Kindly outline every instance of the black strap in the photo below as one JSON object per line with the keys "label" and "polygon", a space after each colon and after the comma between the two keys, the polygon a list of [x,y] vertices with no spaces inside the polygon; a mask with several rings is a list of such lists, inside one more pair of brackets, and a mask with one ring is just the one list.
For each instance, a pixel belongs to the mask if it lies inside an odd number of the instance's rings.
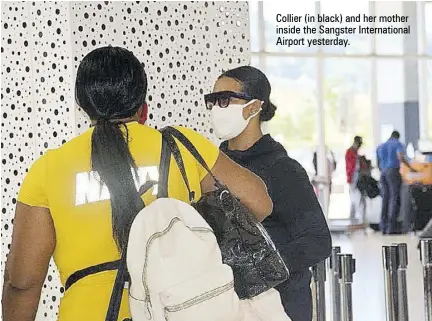
{"label": "black strap", "polygon": [[106,271],[119,269],[118,268],[120,263],[120,260],[115,260],[117,261],[113,261],[100,264],[88,267],[81,270],[79,270],[70,275],[66,281],[65,286],[65,291],[66,291],[74,284],[81,279],[90,275]]}
{"label": "black strap", "polygon": [[169,148],[171,153],[173,156],[177,164],[184,181],[187,189],[188,191],[189,199],[190,203],[194,203],[195,199],[195,192],[191,190],[184,164],[181,154],[180,150],[172,135],[168,132],[161,130],[163,141],[165,141]]}
{"label": "black strap", "polygon": [[[65,292],[74,284],[78,281],[90,275],[95,274],[106,271],[114,270],[118,269],[120,263],[120,259],[115,261],[107,262],[88,267],[77,271],[70,275],[66,281],[65,286]],[[151,188],[159,182],[150,180],[140,187],[139,192],[140,196],[144,194]]]}
{"label": "black strap", "polygon": [[168,196],[168,185],[169,171],[171,156],[171,151],[169,147],[167,141],[162,138],[161,156],[159,168],[158,193],[157,198],[167,198]]}
{"label": "black strap", "polygon": [[168,126],[161,130],[164,132],[168,132],[169,133],[180,141],[192,155],[200,164],[212,177],[215,180],[216,184],[220,184],[220,183],[213,174],[211,170],[201,155],[195,147],[185,135],[176,129],[172,127]]}
{"label": "black strap", "polygon": [[121,303],[125,284],[128,277],[127,264],[126,260],[127,254],[127,246],[123,251],[121,258],[119,263],[118,270],[115,281],[113,287],[110,300],[108,307],[106,316],[105,321],[117,321],[120,310]]}

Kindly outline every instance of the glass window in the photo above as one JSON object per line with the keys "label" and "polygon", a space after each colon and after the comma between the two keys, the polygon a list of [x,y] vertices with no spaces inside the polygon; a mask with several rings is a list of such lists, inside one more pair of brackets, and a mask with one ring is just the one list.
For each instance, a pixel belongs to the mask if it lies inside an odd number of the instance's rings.
{"label": "glass window", "polygon": [[363,137],[364,143],[364,147],[370,146],[372,142],[371,95],[371,64],[370,60],[364,59],[349,59],[327,58],[324,63],[324,89],[325,109],[326,139],[329,146],[336,149],[341,149],[337,152],[344,152],[351,143],[354,136],[359,135]]}
{"label": "glass window", "polygon": [[265,72],[269,80],[272,87],[271,100],[278,108],[275,116],[266,126],[273,137],[284,145],[291,157],[295,159],[312,175],[314,171],[312,161],[313,153],[317,139],[317,130],[316,121],[317,114],[316,105],[316,59],[312,58],[272,57],[266,57],[265,66]]}
{"label": "glass window", "polygon": [[363,137],[364,145],[360,153],[371,159],[373,155],[372,124],[371,85],[371,61],[367,59],[347,59],[329,58],[324,60],[324,68],[325,134],[327,148],[336,161],[336,168],[332,175],[332,190],[329,214],[329,218],[334,219],[348,218],[349,210],[349,190],[346,184],[345,152],[352,144],[354,136],[358,135]]}
{"label": "glass window", "polygon": [[258,21],[259,23],[258,8],[258,1],[249,1],[248,6],[249,4],[249,14],[250,32],[251,52],[258,52],[259,50],[259,32],[258,28],[259,26]]}
{"label": "glass window", "polygon": [[[384,55],[402,55],[404,50],[403,41],[403,35],[387,34],[376,34],[375,37],[376,53]],[[391,16],[396,14],[403,15],[403,2],[397,1],[378,1],[373,3],[375,6],[375,16]],[[376,28],[382,27],[384,28],[389,26],[396,27],[405,27],[405,23],[397,23],[381,22],[377,19],[375,26]]]}
{"label": "glass window", "polygon": [[[357,21],[357,17],[360,22],[348,22],[344,21],[343,24],[337,23],[324,23],[323,26],[324,30],[339,28],[344,27],[355,28],[355,34],[342,34],[338,36],[340,38],[349,40],[347,47],[341,46],[324,46],[322,51],[330,53],[365,54],[371,53],[372,35],[366,34],[358,34],[358,28],[361,24],[362,27],[370,26],[370,24],[362,22],[364,14],[369,15],[369,2],[363,1],[337,2],[324,1],[320,1],[320,9],[321,13],[327,15],[342,14],[344,18],[353,18],[352,21]],[[332,39],[336,37],[335,33],[333,32],[330,34],[323,34],[322,37]]]}
{"label": "glass window", "polygon": [[378,103],[390,103],[401,102],[405,101],[404,78],[404,66],[403,59],[378,59],[377,66],[377,89]]}
{"label": "glass window", "polygon": [[[271,0],[263,2],[263,17],[258,17],[258,2],[250,2],[252,55],[251,65],[261,69],[268,77],[272,86],[271,99],[278,108],[274,119],[263,125],[263,129],[284,145],[291,156],[303,166],[310,176],[314,175],[312,159],[318,143],[317,86],[323,86],[325,138],[327,150],[333,152],[337,165],[332,178],[332,189],[330,205],[328,214],[330,219],[347,218],[349,211],[349,199],[346,181],[344,156],[355,135],[363,136],[364,143],[361,153],[373,161],[375,160],[375,145],[380,139],[373,137],[373,125],[377,136],[388,136],[382,123],[384,116],[394,117],[400,120],[394,112],[386,112],[387,107],[392,108],[392,104],[400,107],[403,102],[417,99],[417,90],[406,85],[418,82],[416,77],[407,78],[406,71],[414,68],[421,55],[414,51],[415,39],[393,34],[358,34],[358,27],[406,27],[405,23],[385,21],[363,22],[365,14],[388,17],[406,14],[415,8],[399,1],[357,2],[305,1],[296,2]],[[423,26],[415,26],[418,19],[411,17],[411,32],[424,27],[418,34],[424,34],[427,65],[427,90],[429,134],[432,141],[432,19],[432,0],[418,6],[417,18],[424,14],[425,22]],[[317,34],[305,35],[304,26],[321,27],[318,21],[305,23],[306,15],[314,16],[318,9],[324,15],[342,14],[344,19],[343,23],[322,23],[321,28],[357,27],[356,34]],[[349,43],[348,47],[338,46],[309,47],[307,40],[322,38],[332,39],[336,37],[347,39]],[[287,45],[288,38],[297,39],[297,44]],[[263,30],[258,30],[258,21],[263,18]],[[372,84],[376,87],[376,96],[372,97]],[[322,72],[322,76],[323,82],[318,82],[318,72]],[[322,62],[324,67],[322,71],[318,68],[318,62]],[[294,28],[301,28],[299,33],[292,33]],[[378,110],[373,111],[371,106],[377,106]],[[284,44],[277,44],[279,37]],[[371,69],[376,61],[376,70]],[[347,16],[351,18],[351,22],[346,21]],[[256,12],[254,21],[252,12]],[[259,40],[265,42],[258,45]],[[303,38],[305,43],[299,43]]]}
{"label": "glass window", "polygon": [[428,125],[429,139],[432,140],[432,60],[428,60],[427,63],[427,87],[428,107]]}
{"label": "glass window", "polygon": [[425,31],[425,39],[426,37],[425,51],[428,55],[432,55],[432,18],[431,20],[432,14],[432,2],[426,2],[424,6],[424,11]]}
{"label": "glass window", "polygon": [[[308,14],[314,16],[315,14],[315,5],[313,1],[299,1],[295,2],[291,1],[265,1],[263,6],[265,41],[265,51],[270,52],[309,52],[316,51],[316,47],[307,47],[307,39],[314,39],[316,35],[305,35],[303,31],[303,27],[306,26],[305,21],[305,15]],[[277,34],[276,28],[288,28],[288,30],[292,30],[292,28],[300,28],[300,34]],[[282,42],[285,39],[294,39],[300,42],[291,46],[277,44],[279,37]],[[286,19],[287,22],[277,22],[282,19]],[[296,16],[299,20],[299,22],[295,22]]]}

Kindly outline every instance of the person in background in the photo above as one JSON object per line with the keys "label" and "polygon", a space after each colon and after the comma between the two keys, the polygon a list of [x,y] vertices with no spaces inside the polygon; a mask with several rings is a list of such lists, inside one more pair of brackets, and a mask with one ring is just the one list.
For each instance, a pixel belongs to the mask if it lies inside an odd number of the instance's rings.
{"label": "person in background", "polygon": [[398,234],[397,221],[400,210],[400,193],[402,182],[402,178],[400,172],[400,162],[404,163],[411,171],[415,171],[411,166],[405,155],[404,147],[400,141],[400,133],[397,131],[393,131],[389,140],[379,146],[376,151],[377,156],[378,166],[381,171],[380,182],[381,187],[382,203],[380,229],[383,234]]}
{"label": "person in background", "polygon": [[[54,150],[48,151],[33,164],[21,186],[15,213],[12,242],[6,265],[2,303],[3,321],[34,321],[43,285],[52,254],[59,269],[62,285],[75,272],[89,267],[118,260],[127,243],[130,226],[135,216],[143,207],[140,197],[148,204],[156,199],[153,192],[139,195],[135,181],[145,184],[148,174],[159,166],[162,141],[160,132],[148,126],[139,124],[139,120],[146,117],[147,77],[142,65],[132,52],[118,47],[103,47],[90,52],[79,65],[76,80],[76,102],[90,117],[93,127]],[[188,137],[212,169],[214,175],[226,185],[261,222],[272,210],[272,203],[264,183],[259,177],[235,163],[204,137],[190,129],[178,128]],[[58,321],[104,320],[117,271],[103,270],[78,281],[67,290],[60,303]],[[181,152],[192,189],[200,194],[213,190],[214,181],[189,152]],[[180,173],[171,167],[168,183],[171,197],[188,202],[188,194]],[[131,318],[125,289],[120,310],[119,320]]]}
{"label": "person in background", "polygon": [[363,143],[362,137],[358,136],[355,136],[352,146],[348,148],[345,154],[345,160],[347,183],[349,184],[350,204],[350,220],[353,225],[361,223],[363,224],[365,222],[361,222],[365,215],[366,205],[366,199],[363,193],[361,193],[357,187],[358,177],[360,170],[360,166],[362,165],[359,160],[359,150]]}
{"label": "person in background", "polygon": [[266,76],[258,69],[249,66],[245,66],[224,72],[215,83],[213,93],[205,95],[206,108],[211,110],[211,121],[214,132],[223,142],[219,149],[239,164],[249,169],[261,177],[267,185],[274,207],[273,213],[262,222],[270,235],[291,273],[290,279],[275,288],[280,292],[283,305],[286,312],[293,321],[310,321],[312,317],[312,302],[310,285],[311,279],[309,268],[328,257],[331,251],[331,236],[324,216],[306,172],[298,162],[290,158],[282,145],[274,140],[270,135],[263,135],[261,127],[262,123],[271,120],[275,114],[276,108],[270,101],[271,86]]}

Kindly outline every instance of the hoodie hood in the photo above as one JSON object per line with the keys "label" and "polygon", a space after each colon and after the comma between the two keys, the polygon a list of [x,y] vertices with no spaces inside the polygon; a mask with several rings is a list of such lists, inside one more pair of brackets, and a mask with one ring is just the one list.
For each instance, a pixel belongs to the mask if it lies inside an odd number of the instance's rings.
{"label": "hoodie hood", "polygon": [[228,150],[228,141],[223,142],[220,146],[220,150],[222,151],[233,160],[243,166],[247,165],[252,162],[256,162],[258,159],[265,163],[268,158],[271,164],[271,159],[275,158],[276,154],[279,155],[282,153],[287,157],[287,153],[285,149],[280,143],[276,141],[268,134],[266,134],[259,139],[255,144],[248,149],[244,151],[236,150]]}

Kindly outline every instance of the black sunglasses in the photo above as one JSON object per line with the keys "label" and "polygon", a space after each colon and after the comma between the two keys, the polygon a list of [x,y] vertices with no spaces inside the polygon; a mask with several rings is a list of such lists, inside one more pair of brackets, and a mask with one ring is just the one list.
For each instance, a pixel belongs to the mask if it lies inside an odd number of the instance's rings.
{"label": "black sunglasses", "polygon": [[222,108],[227,108],[230,103],[232,98],[242,99],[248,101],[250,101],[254,99],[254,98],[246,94],[238,92],[228,91],[224,91],[220,92],[212,93],[204,95],[204,99],[206,107],[208,110],[212,110],[212,108],[216,105]]}

